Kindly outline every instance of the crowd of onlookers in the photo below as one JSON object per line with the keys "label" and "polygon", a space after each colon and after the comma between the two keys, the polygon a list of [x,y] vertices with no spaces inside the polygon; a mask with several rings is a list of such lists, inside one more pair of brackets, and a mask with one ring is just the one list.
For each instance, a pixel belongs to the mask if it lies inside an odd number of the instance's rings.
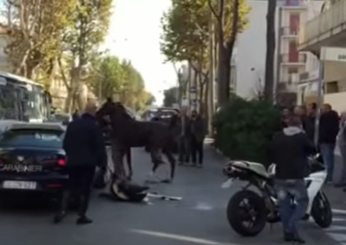
{"label": "crowd of onlookers", "polygon": [[319,125],[317,130],[316,127],[316,118],[318,110],[316,103],[312,103],[307,106],[297,106],[292,109],[285,108],[282,112],[282,123],[283,127],[287,126],[286,123],[291,116],[296,116],[300,118],[302,127],[309,140],[317,146],[317,149],[321,154],[328,173],[327,182],[329,183],[333,181],[334,163],[334,153],[337,146],[339,148],[343,159],[343,170],[340,179],[334,180],[337,187],[346,186],[346,130],[344,133],[345,120],[346,118],[344,113],[340,115],[332,109],[332,106],[328,104],[324,104],[320,109]]}
{"label": "crowd of onlookers", "polygon": [[[335,147],[338,145],[342,154],[343,160],[343,170],[340,179],[334,183],[338,186],[342,186],[346,185],[346,155],[342,152],[346,152],[346,133],[344,123],[345,121],[343,116],[340,117],[337,112],[332,109],[331,105],[325,104],[319,109],[314,102],[306,107],[302,106],[297,106],[291,110],[286,108],[282,111],[282,130],[275,134],[270,145],[269,154],[271,162],[276,163],[275,180],[275,187],[277,192],[279,208],[285,241],[294,241],[300,244],[306,243],[300,236],[298,223],[305,214],[309,201],[309,197],[304,179],[309,173],[309,163],[308,156],[319,151],[322,156],[323,162],[327,170],[326,183],[331,183],[333,180]],[[292,195],[296,204],[294,209],[292,209],[291,200]]]}
{"label": "crowd of onlookers", "polygon": [[[176,139],[177,142],[178,160],[180,164],[189,164],[191,159],[192,164],[202,168],[203,162],[203,147],[204,139],[207,133],[206,124],[203,118],[198,114],[196,110],[191,111],[190,116],[185,109],[181,109],[179,113],[175,115],[170,118],[170,123],[174,126],[176,133],[177,138]],[[162,121],[161,114],[162,112],[159,109],[152,119],[154,121]]]}

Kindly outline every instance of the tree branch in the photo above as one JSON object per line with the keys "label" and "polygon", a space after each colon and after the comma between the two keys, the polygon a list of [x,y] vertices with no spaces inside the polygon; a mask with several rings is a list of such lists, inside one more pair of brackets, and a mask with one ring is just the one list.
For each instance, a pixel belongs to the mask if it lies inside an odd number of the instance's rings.
{"label": "tree branch", "polygon": [[220,19],[222,16],[221,17],[220,12],[218,13],[212,5],[212,1],[214,0],[208,0],[208,4],[209,8],[210,9],[212,13],[215,17],[215,19],[216,17],[219,21]]}

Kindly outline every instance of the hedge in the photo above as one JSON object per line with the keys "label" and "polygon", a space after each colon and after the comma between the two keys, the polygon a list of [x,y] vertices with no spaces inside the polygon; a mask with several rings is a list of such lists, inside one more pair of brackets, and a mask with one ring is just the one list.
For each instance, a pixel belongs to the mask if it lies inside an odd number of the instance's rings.
{"label": "hedge", "polygon": [[223,154],[232,159],[245,160],[268,164],[267,155],[268,146],[273,135],[276,132],[280,129],[280,122],[281,114],[280,109],[265,101],[261,100],[254,100],[248,101],[237,97],[232,99],[229,103],[218,111],[215,116],[213,122],[215,133],[214,137],[215,141],[214,144]]}

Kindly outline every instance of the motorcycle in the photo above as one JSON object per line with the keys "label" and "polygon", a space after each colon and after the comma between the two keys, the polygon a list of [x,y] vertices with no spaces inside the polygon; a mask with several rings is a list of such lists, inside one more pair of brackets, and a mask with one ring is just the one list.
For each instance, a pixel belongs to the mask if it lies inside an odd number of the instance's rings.
{"label": "motorcycle", "polygon": [[[267,170],[262,164],[248,161],[231,161],[226,164],[223,172],[229,179],[221,185],[222,188],[230,188],[235,179],[248,182],[248,184],[230,198],[227,208],[227,216],[230,226],[239,234],[243,236],[256,236],[262,231],[267,223],[271,224],[280,222],[280,218],[278,208],[277,194],[274,188],[275,164],[271,164]],[[310,174],[305,178],[305,182],[309,199],[309,203],[303,220],[308,220],[311,216],[316,224],[323,228],[328,228],[332,222],[332,210],[328,199],[322,190],[322,187],[326,179],[327,174],[324,165],[319,161],[320,155],[316,155],[309,157],[309,162]],[[294,209],[295,201],[292,196],[291,204]],[[253,185],[258,191],[249,190]]]}

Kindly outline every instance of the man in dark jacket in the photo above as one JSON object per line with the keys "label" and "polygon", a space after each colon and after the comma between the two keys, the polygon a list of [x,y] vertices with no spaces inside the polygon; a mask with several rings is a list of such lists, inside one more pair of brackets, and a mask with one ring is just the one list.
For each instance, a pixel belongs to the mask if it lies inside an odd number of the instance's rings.
{"label": "man in dark jacket", "polygon": [[90,193],[94,177],[95,169],[97,165],[103,168],[107,165],[107,157],[102,132],[98,125],[95,117],[96,107],[95,103],[89,102],[83,115],[78,119],[72,122],[68,125],[63,143],[63,147],[66,153],[67,159],[67,164],[69,179],[69,191],[64,196],[61,205],[61,209],[54,219],[54,223],[59,223],[65,216],[67,207],[69,194],[72,192],[78,203],[78,215],[77,224],[87,224],[92,223],[91,219],[87,218],[86,214],[88,207],[90,197]]}
{"label": "man in dark jacket", "polygon": [[190,119],[187,114],[187,110],[185,108],[180,111],[179,119],[177,123],[178,135],[178,159],[180,164],[183,164],[191,162],[190,161],[189,157],[190,157],[190,129]]}
{"label": "man in dark jacket", "polygon": [[[294,241],[300,243],[305,243],[298,233],[298,223],[305,214],[308,203],[308,198],[307,191],[305,187],[304,178],[306,176],[308,169],[308,155],[314,152],[314,148],[304,132],[303,132],[300,118],[296,116],[292,116],[287,121],[287,127],[280,132],[274,135],[273,139],[270,146],[270,154],[271,162],[276,163],[275,184],[278,196],[279,211],[284,230],[284,239],[287,241]],[[292,210],[291,201],[291,197],[293,196],[297,203],[296,207]]]}
{"label": "man in dark jacket", "polygon": [[203,161],[203,147],[204,139],[206,134],[205,123],[201,116],[197,114],[197,110],[196,112],[195,110],[191,112],[191,116],[190,127],[191,135],[190,139],[191,151],[192,162],[195,166],[196,162],[196,155],[198,155],[198,161],[199,167],[202,167]]}
{"label": "man in dark jacket", "polygon": [[336,142],[336,138],[339,131],[339,116],[332,108],[330,104],[324,104],[322,108],[320,119],[319,130],[319,145],[320,149],[323,159],[323,161],[327,169],[327,181],[331,183],[334,169],[334,154]]}

